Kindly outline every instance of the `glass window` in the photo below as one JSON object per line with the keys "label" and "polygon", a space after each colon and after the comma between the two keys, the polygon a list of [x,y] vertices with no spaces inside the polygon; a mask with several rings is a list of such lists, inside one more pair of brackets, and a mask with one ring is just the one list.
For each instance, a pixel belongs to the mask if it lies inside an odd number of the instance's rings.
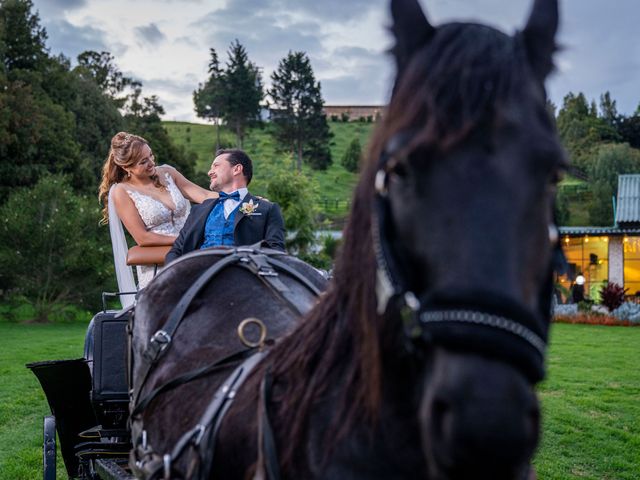
{"label": "glass window", "polygon": [[630,295],[637,295],[640,290],[640,237],[625,236],[623,240],[624,264],[624,287],[628,289],[627,294]]}
{"label": "glass window", "polygon": [[[583,275],[585,279],[584,288],[584,295],[596,302],[600,302],[600,289],[607,284],[608,276],[608,254],[609,238],[605,236],[598,236],[570,237],[566,236],[562,238],[563,249],[569,265],[569,271],[564,275],[558,277],[558,282],[561,286],[561,293],[565,301],[570,299],[572,288],[578,275]],[[640,272],[640,253],[638,259],[638,267]],[[640,287],[640,274],[637,279]]]}

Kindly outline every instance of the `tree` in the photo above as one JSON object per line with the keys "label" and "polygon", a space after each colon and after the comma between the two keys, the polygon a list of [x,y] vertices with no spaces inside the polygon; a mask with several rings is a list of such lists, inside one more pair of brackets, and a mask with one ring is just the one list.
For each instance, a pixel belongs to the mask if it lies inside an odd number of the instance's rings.
{"label": "tree", "polygon": [[319,169],[326,169],[331,163],[331,156],[328,144],[332,136],[323,111],[323,102],[320,83],[316,82],[310,62],[305,52],[290,52],[287,56],[279,62],[278,69],[272,73],[272,87],[269,91],[269,95],[273,101],[275,113],[273,117],[274,135],[279,144],[296,156],[297,170],[301,170],[303,157],[306,157],[312,167]]}
{"label": "tree", "polygon": [[359,140],[356,136],[350,143],[341,160],[341,163],[347,171],[354,173],[359,170],[360,159],[362,154]]}
{"label": "tree", "polygon": [[628,117],[624,117],[620,120],[619,131],[623,141],[629,143],[630,146],[634,148],[640,148],[640,113],[636,112],[634,115]]}
{"label": "tree", "polygon": [[589,170],[592,199],[588,207],[590,222],[594,225],[611,225],[613,221],[612,199],[617,189],[618,174],[636,173],[640,171],[640,151],[632,148],[627,144],[603,144],[596,149],[593,162]]}
{"label": "tree", "polygon": [[221,112],[225,121],[235,130],[238,147],[242,148],[247,127],[258,121],[261,107],[260,103],[264,97],[260,69],[249,60],[245,49],[237,39],[231,45],[228,51],[229,58],[226,70],[223,76],[225,97]]}
{"label": "tree", "polygon": [[6,199],[11,189],[21,186],[33,186],[41,176],[47,172],[54,173],[68,173],[71,177],[74,188],[84,189],[93,184],[93,175],[90,163],[81,154],[80,148],[74,138],[75,128],[75,117],[61,105],[56,103],[36,86],[34,87],[21,81],[9,81],[0,75],[0,121],[3,125],[0,141],[0,201]]}
{"label": "tree", "polygon": [[197,90],[193,92],[193,97],[196,114],[199,117],[213,121],[216,126],[216,150],[220,149],[220,120],[223,115],[223,110],[226,96],[224,76],[224,73],[220,66],[217,54],[214,48],[210,48],[210,54],[211,58],[208,69],[209,77],[204,85],[200,84]]}
{"label": "tree", "polygon": [[94,309],[100,305],[100,292],[113,285],[113,270],[107,230],[98,226],[99,208],[94,196],[80,197],[74,194],[68,179],[62,176],[44,175],[34,187],[14,190],[8,200],[0,209],[0,217],[5,222],[0,232],[0,262],[3,266],[0,276],[0,288],[5,299],[20,297],[25,299],[35,307],[38,321],[45,321],[71,303]]}
{"label": "tree", "polygon": [[141,83],[136,81],[129,77],[125,77],[114,62],[115,59],[111,53],[106,51],[99,52],[91,51],[84,51],[77,57],[78,65],[74,70],[80,77],[92,79],[99,88],[106,94],[111,97],[118,107],[122,107],[125,101],[125,97],[117,98],[127,87],[140,87]]}
{"label": "tree", "polygon": [[0,3],[0,29],[2,48],[2,64],[7,72],[20,69],[35,70],[39,68],[41,64],[48,56],[45,43],[47,38],[46,30],[40,24],[38,13],[32,13],[33,5],[32,0],[5,0]]}
{"label": "tree", "polygon": [[572,165],[584,171],[589,170],[591,159],[591,150],[599,144],[605,141],[611,141],[619,138],[615,129],[602,118],[598,116],[598,112],[594,102],[589,106],[583,93],[576,95],[569,93],[564,98],[563,106],[558,113],[557,124],[559,134],[563,144],[569,153]]}
{"label": "tree", "polygon": [[267,189],[267,194],[270,200],[278,203],[281,208],[287,231],[286,244],[287,249],[295,254],[306,253],[315,240],[316,223],[315,219],[317,211],[314,200],[314,195],[317,187],[313,180],[307,177],[303,173],[290,170],[281,165],[277,172],[270,177]]}
{"label": "tree", "polygon": [[[618,114],[616,105],[616,101],[611,99],[610,92],[608,91],[600,96],[600,116],[605,122],[608,125],[613,129],[617,131],[621,120],[621,115]],[[619,140],[619,135],[616,134],[614,138],[605,138],[605,140]]]}

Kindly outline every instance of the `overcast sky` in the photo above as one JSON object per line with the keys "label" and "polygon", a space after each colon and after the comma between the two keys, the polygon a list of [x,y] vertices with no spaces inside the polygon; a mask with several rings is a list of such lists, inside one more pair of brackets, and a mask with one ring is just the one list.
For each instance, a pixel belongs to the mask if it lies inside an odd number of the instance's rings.
{"label": "overcast sky", "polygon": [[[110,51],[115,57],[117,64],[125,74],[143,82],[143,95],[157,94],[167,113],[164,119],[197,121],[193,111],[192,91],[205,80],[210,46],[216,49],[222,62],[226,62],[228,45],[236,38],[246,47],[250,59],[263,69],[264,83],[269,83],[271,73],[289,50],[303,50],[309,55],[317,79],[321,81],[323,95],[327,104],[379,104],[387,102],[393,70],[391,58],[384,53],[393,43],[385,27],[390,23],[388,0],[373,0],[33,0],[48,34],[48,44],[53,54],[62,53],[73,60],[84,50]],[[559,40],[565,49],[555,58],[559,69],[547,82],[551,99],[559,106],[566,92],[584,92],[589,99],[598,99],[601,93],[609,90],[621,113],[632,114],[640,102],[640,55],[640,0],[563,0],[561,4],[561,24]],[[524,25],[532,0],[420,0],[433,24],[456,20],[473,20],[494,25],[509,33]]]}

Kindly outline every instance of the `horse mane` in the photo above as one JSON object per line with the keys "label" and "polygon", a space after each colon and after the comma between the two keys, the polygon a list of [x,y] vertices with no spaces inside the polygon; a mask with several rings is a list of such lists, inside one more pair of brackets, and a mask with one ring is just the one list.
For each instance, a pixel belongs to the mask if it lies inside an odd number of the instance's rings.
{"label": "horse mane", "polygon": [[499,117],[500,106],[512,93],[527,66],[525,53],[518,36],[514,39],[489,27],[473,24],[452,23],[439,27],[432,41],[416,53],[404,72],[400,72],[387,113],[372,138],[360,181],[354,193],[352,208],[344,233],[344,241],[336,262],[334,280],[315,308],[302,321],[298,328],[273,348],[271,366],[275,384],[273,402],[277,419],[287,418],[287,422],[277,422],[283,441],[282,461],[284,466],[293,466],[299,445],[303,445],[308,431],[310,414],[314,403],[325,395],[337,391],[339,402],[328,434],[334,439],[347,433],[356,420],[375,421],[382,402],[382,362],[385,346],[396,344],[388,335],[401,336],[401,324],[386,325],[392,317],[377,315],[375,292],[376,266],[372,242],[372,217],[376,163],[389,139],[399,132],[410,130],[415,133],[406,151],[425,146],[431,151],[444,152],[473,136],[484,139]]}

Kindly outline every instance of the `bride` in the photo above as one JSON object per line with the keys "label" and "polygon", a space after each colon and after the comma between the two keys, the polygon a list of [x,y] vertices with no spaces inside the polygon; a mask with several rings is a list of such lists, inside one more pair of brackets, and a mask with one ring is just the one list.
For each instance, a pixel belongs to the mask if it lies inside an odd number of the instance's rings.
{"label": "bride", "polygon": [[[126,256],[127,248],[121,221],[139,246],[172,245],[190,213],[190,202],[200,203],[209,198],[215,198],[218,194],[198,186],[188,180],[174,168],[166,165],[156,166],[152,151],[145,139],[139,136],[124,132],[119,132],[112,139],[108,157],[103,167],[101,184],[99,190],[99,198],[103,206],[102,224],[109,223],[119,290],[133,292],[136,288],[131,269],[126,264]],[[138,288],[144,288],[154,276],[154,266],[137,266]],[[133,302],[133,298],[128,299],[122,298],[123,308]]]}

